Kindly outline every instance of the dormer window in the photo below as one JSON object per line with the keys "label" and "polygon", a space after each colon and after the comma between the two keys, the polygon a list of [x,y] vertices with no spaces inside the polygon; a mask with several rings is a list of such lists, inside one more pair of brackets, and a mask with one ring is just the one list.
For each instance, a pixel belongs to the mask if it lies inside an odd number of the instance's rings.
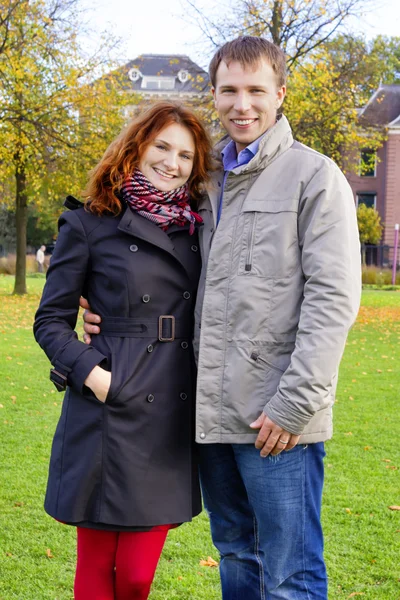
{"label": "dormer window", "polygon": [[157,76],[143,76],[141,88],[151,90],[173,90],[175,86],[175,77]]}
{"label": "dormer window", "polygon": [[134,82],[138,81],[141,76],[141,75],[140,71],[136,68],[131,68],[128,73],[128,76],[131,81]]}
{"label": "dormer window", "polygon": [[190,75],[188,71],[183,69],[181,69],[178,73],[177,78],[178,76],[178,80],[182,83],[186,83],[190,78]]}

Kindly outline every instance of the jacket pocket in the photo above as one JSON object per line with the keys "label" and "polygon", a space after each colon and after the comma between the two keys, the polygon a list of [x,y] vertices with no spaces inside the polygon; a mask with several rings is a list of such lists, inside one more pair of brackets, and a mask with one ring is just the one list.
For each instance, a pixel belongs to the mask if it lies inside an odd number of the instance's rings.
{"label": "jacket pocket", "polygon": [[281,378],[284,372],[282,369],[272,363],[263,356],[257,351],[253,350],[250,356],[251,360],[255,362],[258,366],[264,370],[264,393],[265,403],[269,402],[269,401],[276,392]]}
{"label": "jacket pocket", "polygon": [[242,232],[238,274],[243,275],[270,278],[289,277],[299,265],[299,255],[297,225],[297,218],[298,202],[296,198],[284,199],[253,200],[245,202],[242,211],[243,227]]}

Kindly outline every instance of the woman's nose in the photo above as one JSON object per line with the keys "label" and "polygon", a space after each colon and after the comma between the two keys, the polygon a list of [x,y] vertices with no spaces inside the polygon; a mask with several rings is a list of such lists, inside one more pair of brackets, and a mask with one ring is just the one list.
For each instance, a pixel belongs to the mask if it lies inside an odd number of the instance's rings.
{"label": "woman's nose", "polygon": [[164,164],[170,169],[176,169],[178,166],[178,157],[176,153],[170,152],[165,156],[164,160]]}

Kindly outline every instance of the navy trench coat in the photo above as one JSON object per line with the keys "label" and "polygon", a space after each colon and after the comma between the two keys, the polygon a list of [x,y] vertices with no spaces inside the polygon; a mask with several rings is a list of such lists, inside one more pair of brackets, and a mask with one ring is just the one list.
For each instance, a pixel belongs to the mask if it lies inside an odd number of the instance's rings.
{"label": "navy trench coat", "polygon": [[[192,345],[194,304],[201,265],[197,233],[189,235],[188,227],[173,226],[166,233],[150,221],[126,208],[121,216],[95,216],[80,206],[60,216],[59,234],[34,326],[35,337],[53,365],[51,379],[66,383],[66,392],[52,447],[45,509],[54,518],[70,524],[84,523],[88,526],[145,527],[189,521],[202,510],[194,448],[195,368]],[[80,295],[87,297],[93,311],[102,316],[102,335],[93,336],[91,347],[79,341],[75,332]],[[83,381],[96,364],[111,372],[111,385],[105,404],[99,401]]]}

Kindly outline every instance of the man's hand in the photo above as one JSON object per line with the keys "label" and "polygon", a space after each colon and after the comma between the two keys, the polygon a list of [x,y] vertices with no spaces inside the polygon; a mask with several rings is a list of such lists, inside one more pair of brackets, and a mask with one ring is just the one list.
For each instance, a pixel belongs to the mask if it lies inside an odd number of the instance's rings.
{"label": "man's hand", "polygon": [[111,373],[105,370],[98,366],[95,366],[93,370],[89,374],[84,383],[88,387],[90,388],[97,398],[99,400],[104,403],[107,397],[108,392],[111,384]]}
{"label": "man's hand", "polygon": [[265,457],[269,455],[276,455],[285,450],[289,450],[296,446],[301,436],[292,434],[274,423],[263,413],[261,413],[257,420],[250,424],[250,427],[254,429],[260,429],[258,436],[255,443],[255,447],[261,450],[260,456]]}
{"label": "man's hand", "polygon": [[100,327],[94,324],[101,322],[101,318],[99,315],[95,314],[90,311],[90,306],[85,298],[81,297],[80,300],[80,306],[85,309],[83,314],[84,326],[84,332],[83,339],[86,344],[90,345],[91,341],[91,335],[98,334],[100,333]]}

